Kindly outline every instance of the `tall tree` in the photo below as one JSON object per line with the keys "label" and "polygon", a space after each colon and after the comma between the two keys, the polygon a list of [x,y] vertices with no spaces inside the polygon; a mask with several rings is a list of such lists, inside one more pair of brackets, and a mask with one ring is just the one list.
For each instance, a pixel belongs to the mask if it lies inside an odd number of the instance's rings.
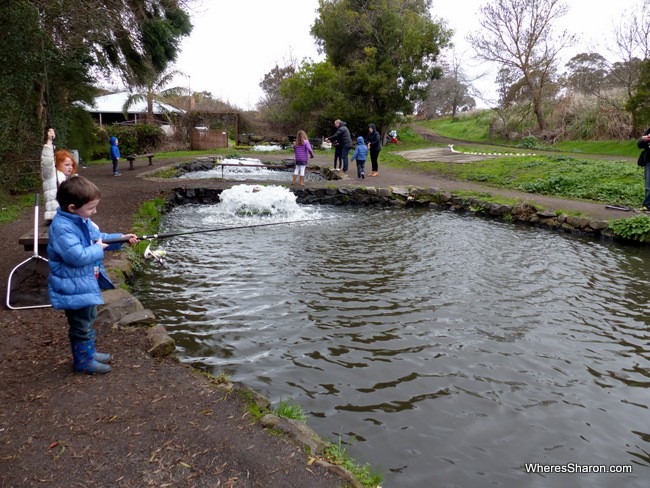
{"label": "tall tree", "polygon": [[433,80],[430,84],[427,98],[421,107],[427,118],[434,118],[449,115],[454,118],[460,110],[462,112],[472,109],[476,106],[476,101],[470,95],[468,85],[464,83],[461,79],[451,76],[445,76],[439,79]]}
{"label": "tall tree", "polygon": [[579,53],[571,58],[566,64],[567,71],[564,76],[566,86],[580,93],[589,94],[597,93],[607,86],[608,66],[607,60],[601,55],[597,53]]}
{"label": "tall tree", "polygon": [[498,63],[500,67],[512,68],[518,71],[527,89],[539,129],[544,131],[547,127],[543,106],[547,85],[552,82],[559,54],[564,47],[572,45],[575,37],[566,31],[555,32],[553,23],[567,12],[567,6],[560,0],[494,0],[480,8],[479,21],[481,28],[474,34],[467,36],[478,57],[484,60]]}
{"label": "tall tree", "polygon": [[633,124],[633,136],[637,136],[640,132],[640,128],[650,126],[650,58],[640,63],[640,67],[638,79],[633,88],[634,92],[627,101],[625,109],[632,114]]}
{"label": "tall tree", "polygon": [[0,85],[3,95],[0,99],[0,163],[17,158],[32,157],[39,149],[42,130],[46,124],[54,124],[62,138],[58,142],[64,144],[68,121],[73,119],[74,101],[91,101],[94,93],[93,82],[102,72],[120,76],[130,84],[140,83],[164,69],[177,56],[180,39],[192,30],[188,15],[182,8],[189,0],[40,0],[13,0],[0,11],[0,24],[3,30],[3,41],[0,45],[0,61],[5,68],[0,73]]}
{"label": "tall tree", "polygon": [[[430,14],[431,0],[319,0],[318,16],[311,31],[327,60],[343,78],[346,98],[357,113],[364,113],[363,120],[355,122],[363,127],[355,127],[362,130],[370,119],[385,133],[387,127],[395,121],[399,112],[412,113],[415,103],[424,99],[429,81],[441,76],[442,72],[435,62],[441,50],[449,44],[451,33],[442,23],[433,21]],[[344,112],[340,117],[347,117],[350,126],[352,121]]]}
{"label": "tall tree", "polygon": [[47,35],[57,47],[74,46],[86,46],[94,64],[102,69],[116,69],[129,85],[146,83],[152,76],[164,71],[170,62],[176,59],[181,39],[190,33],[192,28],[188,14],[182,8],[189,0],[75,0],[15,0],[32,5],[39,12]]}
{"label": "tall tree", "polygon": [[640,107],[644,105],[641,99],[647,93],[643,88],[647,83],[647,70],[646,61],[650,56],[650,20],[648,16],[650,9],[650,0],[641,0],[622,14],[612,32],[612,40],[608,39],[607,47],[615,60],[610,69],[608,79],[613,86],[620,87],[624,92],[624,97],[614,97],[607,100],[614,107],[632,112],[632,133],[636,134],[640,131],[639,120],[639,115],[633,107]]}
{"label": "tall tree", "polygon": [[449,56],[445,56],[441,63],[444,74],[442,78],[431,81],[428,88],[426,100],[420,106],[420,110],[424,112],[427,117],[438,117],[446,115],[456,116],[459,111],[466,111],[476,107],[476,102],[472,95],[472,86],[470,81],[462,68],[461,60],[454,51]]}
{"label": "tall tree", "polygon": [[[166,88],[174,79],[178,75],[184,74],[176,70],[172,70],[161,74],[157,77],[143,84],[135,86],[131,89],[123,107],[125,118],[129,108],[133,105],[142,101],[146,101],[146,119],[147,123],[151,123],[155,120],[154,107],[154,102],[159,104],[159,107],[162,109],[161,103],[170,103],[172,97],[176,98],[181,97],[187,93],[187,88],[181,87],[176,87]],[[169,114],[163,110],[163,115],[169,119]]]}

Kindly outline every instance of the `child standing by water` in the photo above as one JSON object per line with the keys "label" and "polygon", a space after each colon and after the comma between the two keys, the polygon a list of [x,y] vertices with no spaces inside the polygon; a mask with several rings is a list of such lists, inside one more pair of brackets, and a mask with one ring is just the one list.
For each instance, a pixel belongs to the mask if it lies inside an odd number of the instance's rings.
{"label": "child standing by water", "polygon": [[300,176],[300,186],[304,186],[305,171],[309,158],[314,158],[314,153],[306,134],[303,130],[299,130],[297,134],[296,140],[294,143],[294,153],[296,162],[292,181],[292,185],[295,185],[297,177]]}
{"label": "child standing by water", "polygon": [[365,144],[363,137],[359,136],[357,139],[357,146],[351,158],[351,161],[356,161],[357,167],[357,175],[359,180],[364,179],[365,177],[365,163],[367,158],[368,152],[368,148]]}
{"label": "child standing by water", "polygon": [[341,170],[342,168],[342,148],[338,141],[334,141],[333,140],[332,145],[334,148],[334,170]]}
{"label": "child standing by water", "polygon": [[114,136],[109,138],[110,146],[110,156],[112,161],[113,171],[113,176],[122,176],[118,171],[118,163],[121,156],[120,151],[118,146],[119,142],[118,138]]}
{"label": "child standing by water", "polygon": [[101,196],[98,188],[86,178],[79,176],[65,180],[59,187],[57,193],[58,208],[49,229],[48,255],[50,268],[48,291],[53,308],[64,310],[68,321],[74,371],[92,374],[109,372],[112,368],[107,364],[111,359],[110,355],[97,352],[95,348],[95,339],[96,333],[92,328],[97,315],[97,305],[104,303],[101,294],[101,289],[110,289],[114,288],[102,263],[105,250],[119,249],[120,244],[107,245],[102,240],[114,238],[127,237],[132,244],[138,240],[134,234],[109,234],[101,233],[98,227],[89,219],[95,212]]}

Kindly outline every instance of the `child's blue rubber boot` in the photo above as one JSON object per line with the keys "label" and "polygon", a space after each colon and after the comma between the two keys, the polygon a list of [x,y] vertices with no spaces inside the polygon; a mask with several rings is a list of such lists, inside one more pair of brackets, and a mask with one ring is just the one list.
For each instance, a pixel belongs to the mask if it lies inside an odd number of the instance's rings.
{"label": "child's blue rubber boot", "polygon": [[93,357],[94,360],[101,363],[105,363],[104,364],[108,363],[112,360],[112,356],[109,354],[95,351]]}
{"label": "child's blue rubber boot", "polygon": [[95,352],[94,339],[81,342],[75,342],[71,343],[73,357],[74,363],[73,368],[75,372],[81,372],[89,374],[100,374],[110,372],[112,368],[108,365],[97,361],[95,358]]}

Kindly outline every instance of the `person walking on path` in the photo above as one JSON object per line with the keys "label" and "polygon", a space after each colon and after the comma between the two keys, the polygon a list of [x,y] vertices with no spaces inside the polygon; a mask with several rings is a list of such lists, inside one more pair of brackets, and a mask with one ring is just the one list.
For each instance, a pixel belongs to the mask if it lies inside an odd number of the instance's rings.
{"label": "person walking on path", "polygon": [[368,133],[367,141],[371,162],[371,172],[368,176],[374,177],[378,176],[378,157],[381,150],[381,135],[377,131],[375,124],[369,124],[368,129],[369,135]]}
{"label": "person walking on path", "polygon": [[121,157],[120,151],[118,146],[119,142],[118,137],[112,136],[109,141],[110,143],[110,157],[112,161],[113,171],[113,176],[122,176],[118,171],[118,164]]}
{"label": "person walking on path", "polygon": [[351,158],[352,161],[356,161],[357,167],[357,179],[360,180],[365,178],[365,165],[369,149],[364,142],[364,138],[360,136],[357,139],[357,146]]}
{"label": "person walking on path", "polygon": [[337,130],[336,130],[335,134],[326,138],[326,141],[334,143],[335,141],[341,146],[341,151],[342,169],[345,174],[348,170],[348,162],[349,152],[352,147],[352,141],[350,133],[345,122],[338,119],[333,123]]}
{"label": "person walking on path", "polygon": [[299,175],[300,179],[300,186],[304,186],[305,172],[309,157],[310,158],[314,158],[314,153],[306,134],[303,130],[299,130],[293,147],[296,162],[292,180],[292,185],[296,185],[296,180]]}
{"label": "person walking on path", "polygon": [[646,212],[650,211],[650,127],[644,131],[643,135],[639,140],[637,144],[638,147],[643,150],[639,158],[638,163],[639,165],[644,167],[645,196],[640,210]]}
{"label": "person walking on path", "polygon": [[104,303],[100,290],[115,288],[110,280],[102,263],[105,250],[119,249],[121,244],[105,244],[102,240],[127,237],[132,245],[138,240],[135,234],[104,234],[89,218],[95,214],[100,198],[100,193],[97,187],[85,177],[79,176],[62,182],[57,192],[58,208],[49,229],[48,253],[50,270],[48,290],[53,309],[64,310],[67,318],[69,329],[68,334],[72,350],[74,371],[91,374],[111,372],[111,367],[107,364],[111,359],[111,355],[95,351],[95,332],[92,328],[97,315],[97,305]]}

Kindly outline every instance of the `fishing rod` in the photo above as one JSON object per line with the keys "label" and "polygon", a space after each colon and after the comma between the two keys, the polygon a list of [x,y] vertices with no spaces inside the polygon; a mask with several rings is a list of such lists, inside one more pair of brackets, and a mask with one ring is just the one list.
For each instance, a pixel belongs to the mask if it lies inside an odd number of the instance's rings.
{"label": "fishing rod", "polygon": [[[138,240],[148,240],[161,239],[179,236],[203,233],[216,232],[232,230],[255,228],[298,223],[309,222],[319,220],[327,220],[327,218],[320,218],[307,221],[303,220],[281,222],[277,222],[262,224],[257,224],[240,226],[224,227],[178,232],[147,235],[137,236]],[[123,243],[130,241],[128,237],[108,239],[101,241],[106,244]]]}

